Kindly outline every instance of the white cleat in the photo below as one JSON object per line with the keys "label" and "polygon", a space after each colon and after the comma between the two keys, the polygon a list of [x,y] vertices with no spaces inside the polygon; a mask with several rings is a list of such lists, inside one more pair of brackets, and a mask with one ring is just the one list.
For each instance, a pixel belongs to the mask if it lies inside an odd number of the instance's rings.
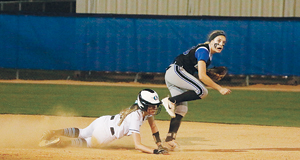
{"label": "white cleat", "polygon": [[60,138],[59,137],[54,139],[48,140],[41,140],[39,144],[40,147],[53,147],[58,146],[56,145],[60,142]]}
{"label": "white cleat", "polygon": [[165,97],[167,98],[164,98],[161,100],[163,105],[165,108],[168,114],[173,118],[175,118],[176,117],[175,112],[175,104],[173,103],[168,99],[170,97]]}
{"label": "white cleat", "polygon": [[45,131],[42,136],[41,139],[42,140],[50,140],[54,135],[55,137],[55,131],[51,130],[47,130],[49,131]]}

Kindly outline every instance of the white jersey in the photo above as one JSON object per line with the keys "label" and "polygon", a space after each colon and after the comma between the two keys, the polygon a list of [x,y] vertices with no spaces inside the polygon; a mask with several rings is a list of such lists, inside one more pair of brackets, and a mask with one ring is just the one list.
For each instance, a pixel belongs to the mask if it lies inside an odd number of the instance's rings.
{"label": "white jersey", "polygon": [[124,136],[129,136],[133,133],[140,133],[140,128],[143,123],[149,116],[146,116],[143,120],[143,114],[141,110],[138,110],[131,113],[124,119],[123,123],[119,126],[117,125],[120,119],[120,115],[118,114],[115,116],[113,124],[114,124],[114,126],[115,134],[118,139],[123,137]]}
{"label": "white jersey", "polygon": [[119,114],[112,116],[102,116],[93,121],[89,126],[83,129],[80,129],[79,136],[79,138],[84,138],[87,142],[89,147],[93,146],[91,139],[93,137],[97,139],[98,144],[103,145],[101,144],[106,144],[116,139],[119,139],[125,136],[129,136],[133,133],[140,133],[140,128],[144,121],[149,117],[151,116],[146,116],[143,120],[143,113],[141,110],[137,110],[127,115],[123,122],[119,127],[118,124],[120,120],[120,114]]}

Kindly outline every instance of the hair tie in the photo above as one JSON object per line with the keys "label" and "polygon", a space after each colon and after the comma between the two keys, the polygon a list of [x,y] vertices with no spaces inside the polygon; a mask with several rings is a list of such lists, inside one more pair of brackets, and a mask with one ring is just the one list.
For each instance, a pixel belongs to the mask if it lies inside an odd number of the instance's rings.
{"label": "hair tie", "polygon": [[225,32],[223,31],[213,31],[215,32],[211,33],[208,39],[209,43],[211,41],[218,36],[222,35],[222,36],[226,37]]}

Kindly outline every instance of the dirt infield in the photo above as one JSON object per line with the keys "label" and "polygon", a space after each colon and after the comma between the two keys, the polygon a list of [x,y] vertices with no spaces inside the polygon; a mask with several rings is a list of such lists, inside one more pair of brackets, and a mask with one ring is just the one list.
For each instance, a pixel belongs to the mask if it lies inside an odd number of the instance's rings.
{"label": "dirt infield", "polygon": [[[251,159],[300,159],[300,128],[286,127],[257,126],[245,125],[234,125],[205,123],[183,122],[179,131],[177,140],[180,145],[180,149],[169,154],[171,155],[152,155],[139,152],[134,149],[134,145],[132,141],[132,137],[128,137],[115,141],[105,148],[38,148],[39,139],[43,132],[48,129],[56,129],[68,127],[85,127],[95,119],[93,118],[70,117],[15,115],[0,115],[1,124],[0,131],[1,135],[0,150],[0,159],[55,159],[59,160],[72,159],[132,159],[162,159],[166,160],[189,159],[228,159],[232,160]],[[146,123],[141,127],[142,142],[148,146],[155,147],[148,124]],[[167,135],[168,121],[158,121],[158,126],[162,135]]]}
{"label": "dirt infield", "polygon": [[[90,124],[95,118],[71,117],[46,116],[28,115],[0,115],[0,120],[1,124],[0,131],[1,138],[0,143],[0,159],[72,159],[146,159],[153,159],[157,160],[162,159],[166,160],[189,159],[211,159],[215,160],[222,159],[239,160],[244,159],[248,160],[257,159],[280,159],[296,160],[300,159],[300,128],[292,127],[259,126],[251,125],[235,125],[206,123],[183,122],[179,131],[177,140],[180,144],[180,148],[169,155],[152,155],[139,152],[134,149],[132,137],[128,137],[115,141],[108,146],[103,148],[38,148],[39,138],[45,130],[72,127],[78,127],[83,128]],[[113,84],[93,82],[53,81],[3,81],[1,82],[20,83],[40,83],[86,85],[131,85],[135,86],[138,84],[125,84],[121,83]],[[245,89],[266,90],[268,89],[282,91],[291,91],[300,92],[300,86],[283,86],[279,85],[273,86],[256,85],[248,87],[230,87],[233,89]],[[142,142],[148,146],[155,147],[149,126],[146,122],[141,129]],[[168,121],[157,121],[162,139],[166,135],[169,123]],[[155,85],[155,87],[166,87],[161,85]]]}

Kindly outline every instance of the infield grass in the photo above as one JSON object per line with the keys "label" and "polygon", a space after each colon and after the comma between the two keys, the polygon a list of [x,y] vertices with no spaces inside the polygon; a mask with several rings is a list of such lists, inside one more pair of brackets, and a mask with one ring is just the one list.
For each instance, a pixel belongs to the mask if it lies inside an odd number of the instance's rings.
{"label": "infield grass", "polygon": [[[138,93],[144,87],[95,86],[73,85],[28,84],[0,83],[0,114],[19,114],[42,115],[82,116],[87,117],[98,117],[104,115],[112,115],[129,106],[135,101]],[[300,127],[300,92],[290,92],[258,91],[233,90],[232,94],[224,96],[220,95],[217,91],[209,89],[209,94],[206,99],[189,102],[189,110],[186,116],[183,120],[187,121],[240,124],[262,125],[283,126]],[[151,88],[158,92],[161,99],[169,94],[168,88]],[[160,120],[171,120],[163,107],[161,113],[155,117]]]}

